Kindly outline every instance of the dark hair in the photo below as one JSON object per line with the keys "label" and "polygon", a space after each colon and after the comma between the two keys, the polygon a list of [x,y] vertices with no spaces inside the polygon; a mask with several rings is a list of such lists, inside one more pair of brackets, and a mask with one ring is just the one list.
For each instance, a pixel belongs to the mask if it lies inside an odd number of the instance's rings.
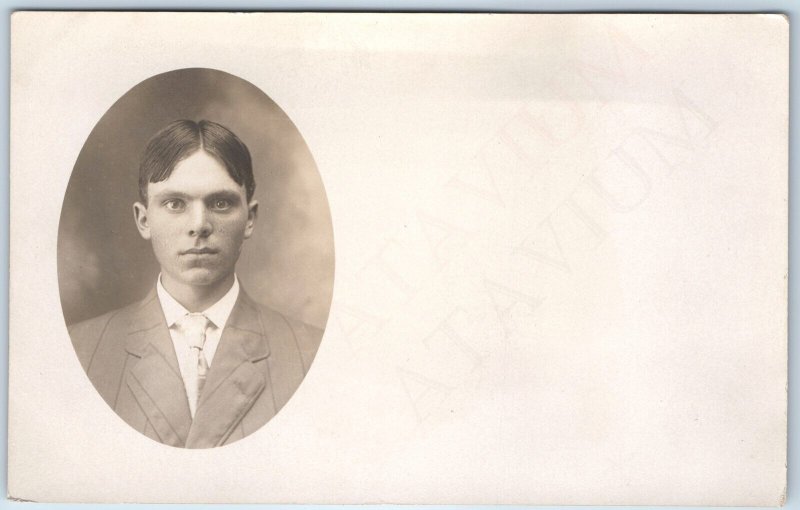
{"label": "dark hair", "polygon": [[218,160],[226,169],[231,178],[238,184],[245,187],[248,201],[252,199],[255,187],[250,153],[246,146],[232,131],[218,123],[205,120],[197,122],[189,120],[176,120],[162,129],[149,140],[141,160],[139,171],[139,196],[143,203],[147,204],[147,188],[149,183],[166,180],[179,162],[198,151],[203,150]]}

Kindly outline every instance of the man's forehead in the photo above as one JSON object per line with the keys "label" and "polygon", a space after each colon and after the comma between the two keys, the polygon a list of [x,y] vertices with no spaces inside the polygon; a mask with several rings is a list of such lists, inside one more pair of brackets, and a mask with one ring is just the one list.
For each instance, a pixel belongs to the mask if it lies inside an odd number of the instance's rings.
{"label": "man's forehead", "polygon": [[148,194],[177,193],[202,196],[224,192],[245,193],[244,185],[237,184],[230,175],[225,167],[217,160],[203,151],[199,151],[178,163],[166,180],[148,183]]}

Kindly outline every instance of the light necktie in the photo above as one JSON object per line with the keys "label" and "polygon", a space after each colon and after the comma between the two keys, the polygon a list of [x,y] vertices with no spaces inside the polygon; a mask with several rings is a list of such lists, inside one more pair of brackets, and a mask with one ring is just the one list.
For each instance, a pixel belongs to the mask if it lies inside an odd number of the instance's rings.
{"label": "light necktie", "polygon": [[189,371],[186,383],[190,410],[193,419],[194,418],[198,402],[205,382],[208,369],[208,364],[203,351],[209,321],[203,314],[197,313],[189,313],[179,320],[178,323],[190,348],[191,357],[188,365]]}

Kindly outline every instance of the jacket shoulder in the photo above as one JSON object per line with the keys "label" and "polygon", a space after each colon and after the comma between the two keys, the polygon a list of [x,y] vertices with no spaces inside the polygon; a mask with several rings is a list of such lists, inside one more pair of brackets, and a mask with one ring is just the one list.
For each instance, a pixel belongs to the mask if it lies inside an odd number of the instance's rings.
{"label": "jacket shoulder", "polygon": [[[303,371],[307,372],[318,350],[324,330],[304,321],[280,312],[266,305],[255,302],[264,327],[268,330],[268,335],[273,341],[269,347],[274,348],[284,348],[299,353],[303,366]],[[273,345],[279,342],[283,345]]]}
{"label": "jacket shoulder", "polygon": [[99,346],[103,338],[106,337],[108,332],[116,330],[122,325],[127,323],[125,319],[130,311],[138,305],[138,302],[133,304],[111,311],[96,317],[85,320],[68,326],[68,332],[81,364],[84,370],[88,371],[90,365],[93,357]]}

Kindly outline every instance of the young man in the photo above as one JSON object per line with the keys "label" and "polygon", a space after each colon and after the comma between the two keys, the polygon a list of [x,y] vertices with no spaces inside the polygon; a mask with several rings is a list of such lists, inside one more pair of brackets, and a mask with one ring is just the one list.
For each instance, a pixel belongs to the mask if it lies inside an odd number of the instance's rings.
{"label": "young man", "polygon": [[139,201],[133,205],[134,220],[141,236],[150,242],[162,270],[150,293],[140,302],[70,327],[70,334],[86,373],[107,404],[128,424],[154,440],[176,447],[203,448],[225,445],[254,432],[274,416],[295,391],[315,357],[322,331],[256,303],[246,295],[234,271],[244,241],[253,234],[259,204],[253,198],[255,186],[249,149],[225,126],[207,121],[176,120],[154,136],[147,145],[139,170]]}

